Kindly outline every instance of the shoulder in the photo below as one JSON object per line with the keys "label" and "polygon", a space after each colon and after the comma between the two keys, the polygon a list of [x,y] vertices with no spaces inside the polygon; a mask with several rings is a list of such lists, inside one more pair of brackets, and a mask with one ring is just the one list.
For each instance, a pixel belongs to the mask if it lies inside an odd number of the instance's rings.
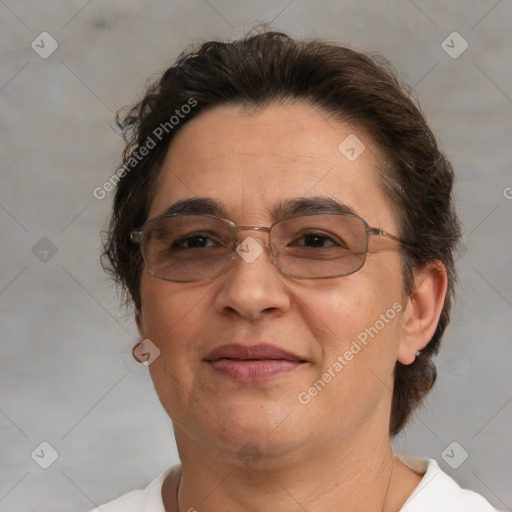
{"label": "shoulder", "polygon": [[435,460],[406,455],[396,454],[400,461],[415,471],[424,473],[422,480],[401,509],[400,512],[497,512],[495,508],[491,506],[485,498],[473,491],[461,488],[450,476],[442,471]]}
{"label": "shoulder", "polygon": [[168,469],[163,472],[144,489],[140,490],[135,490],[127,493],[118,498],[89,511],[90,512],[165,512],[162,500],[161,492],[163,483],[172,472],[179,471],[181,466],[177,465]]}

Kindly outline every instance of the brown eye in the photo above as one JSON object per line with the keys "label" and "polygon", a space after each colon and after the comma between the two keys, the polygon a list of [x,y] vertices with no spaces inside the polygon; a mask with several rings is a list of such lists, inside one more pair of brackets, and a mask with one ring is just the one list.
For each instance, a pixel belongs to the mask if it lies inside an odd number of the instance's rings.
{"label": "brown eye", "polygon": [[346,245],[337,237],[320,232],[310,232],[303,235],[290,242],[289,246],[309,247],[314,248],[346,247]]}
{"label": "brown eye", "polygon": [[213,247],[219,245],[213,239],[205,235],[198,234],[186,237],[187,238],[182,238],[176,241],[171,245],[171,249],[184,248],[198,248]]}
{"label": "brown eye", "polygon": [[331,247],[337,245],[332,240],[325,236],[317,234],[309,234],[304,236],[299,240],[304,240],[304,245],[311,247],[324,247],[328,246]]}

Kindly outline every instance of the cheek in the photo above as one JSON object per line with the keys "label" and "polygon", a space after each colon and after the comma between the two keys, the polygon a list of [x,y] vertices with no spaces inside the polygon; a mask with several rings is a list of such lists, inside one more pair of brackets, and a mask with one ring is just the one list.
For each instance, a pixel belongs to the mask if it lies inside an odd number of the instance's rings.
{"label": "cheek", "polygon": [[[397,355],[402,306],[400,300],[399,287],[390,287],[392,291],[372,288],[371,280],[366,281],[354,276],[353,280],[349,276],[331,289],[327,288],[306,303],[301,314],[305,320],[311,333],[321,348],[322,353],[318,368],[319,388],[326,384],[325,404],[335,404],[345,410],[351,410],[356,416],[368,408],[368,402],[376,403],[384,395],[389,393],[393,385],[393,372]],[[363,396],[367,397],[366,404],[359,398]]]}
{"label": "cheek", "polygon": [[358,369],[355,373],[344,371],[345,375],[355,381],[366,378],[370,368],[380,371],[387,377],[392,374],[395,362],[398,345],[402,306],[401,301],[401,273],[383,268],[378,269],[379,276],[369,268],[341,279],[323,283],[315,282],[315,288],[306,293],[302,293],[298,314],[317,343],[321,353],[321,372],[334,371],[333,367],[340,359],[344,370],[349,367]]}
{"label": "cheek", "polygon": [[198,373],[201,362],[199,342],[204,336],[204,331],[210,323],[207,319],[206,304],[211,301],[210,294],[206,289],[192,286],[184,287],[178,284],[170,283],[149,276],[141,282],[142,307],[141,311],[144,328],[143,336],[151,340],[160,350],[159,356],[149,367],[155,389],[164,408],[170,416],[177,420],[183,419],[180,411],[193,411],[197,405],[189,395],[194,388],[195,377]]}
{"label": "cheek", "polygon": [[[309,402],[304,414],[314,422],[313,418],[323,418],[331,426],[322,425],[326,435],[335,435],[336,430],[357,430],[377,410],[388,407],[391,402],[393,383],[393,371],[396,359],[397,335],[400,318],[398,294],[372,288],[371,281],[354,274],[329,285],[325,284],[307,294],[302,294],[303,300],[302,308],[298,313],[319,349],[320,353],[313,377],[306,382],[300,396],[301,404]],[[382,413],[387,416],[387,409]]]}
{"label": "cheek", "polygon": [[341,341],[345,336],[353,336],[375,322],[381,314],[386,312],[400,296],[398,287],[390,286],[386,288],[378,285],[372,276],[366,276],[361,273],[320,284],[317,280],[315,288],[301,294],[297,304],[302,307],[299,313],[309,325],[320,333],[323,337]]}
{"label": "cheek", "polygon": [[211,300],[209,291],[204,287],[184,286],[174,283],[170,283],[148,276],[142,278],[141,287],[142,304],[141,317],[143,325],[143,335],[158,346],[167,364],[177,365],[186,358],[190,358],[194,354],[196,342],[199,338],[198,333],[204,326],[206,316],[205,305]]}

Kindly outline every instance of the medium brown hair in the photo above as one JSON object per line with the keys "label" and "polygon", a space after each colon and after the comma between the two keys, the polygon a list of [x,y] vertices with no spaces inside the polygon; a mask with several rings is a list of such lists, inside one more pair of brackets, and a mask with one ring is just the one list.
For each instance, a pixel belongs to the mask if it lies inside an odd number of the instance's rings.
{"label": "medium brown hair", "polygon": [[[461,233],[452,195],[453,173],[451,165],[439,149],[435,139],[407,86],[401,83],[394,68],[383,58],[360,53],[348,48],[320,41],[298,41],[282,33],[264,32],[231,42],[210,41],[181,54],[176,63],[148,88],[143,99],[123,116],[116,116],[126,144],[123,156],[123,171],[116,191],[109,228],[104,241],[104,265],[120,286],[126,302],[132,301],[137,309],[141,306],[140,279],[143,264],[139,248],[130,243],[130,229],[141,226],[146,220],[155,190],[155,184],[171,141],[179,129],[202,112],[215,106],[232,104],[261,108],[277,102],[305,101],[329,116],[362,128],[372,137],[383,156],[378,173],[381,185],[393,209],[399,228],[399,235],[408,245],[402,246],[402,267],[405,297],[413,293],[415,271],[440,260],[447,269],[448,289],[436,331],[428,344],[410,366],[396,363],[390,427],[391,436],[401,430],[436,380],[436,370],[431,357],[438,352],[441,339],[449,321],[456,277],[453,255]],[[141,149],[150,140],[155,144],[143,158]],[[168,122],[177,113],[183,113],[176,124]],[[168,127],[155,133],[159,125]],[[194,104],[193,108],[182,108]]]}

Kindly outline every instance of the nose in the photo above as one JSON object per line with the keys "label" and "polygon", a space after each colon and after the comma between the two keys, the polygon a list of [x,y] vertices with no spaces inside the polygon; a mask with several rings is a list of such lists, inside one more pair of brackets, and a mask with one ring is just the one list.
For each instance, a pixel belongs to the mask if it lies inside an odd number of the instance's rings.
{"label": "nose", "polygon": [[290,307],[290,300],[285,277],[271,260],[271,251],[267,247],[263,237],[254,234],[241,239],[229,269],[221,278],[222,282],[215,300],[215,305],[218,311],[223,314],[237,314],[246,319],[253,321],[265,315],[273,314],[278,315],[287,311]]}

